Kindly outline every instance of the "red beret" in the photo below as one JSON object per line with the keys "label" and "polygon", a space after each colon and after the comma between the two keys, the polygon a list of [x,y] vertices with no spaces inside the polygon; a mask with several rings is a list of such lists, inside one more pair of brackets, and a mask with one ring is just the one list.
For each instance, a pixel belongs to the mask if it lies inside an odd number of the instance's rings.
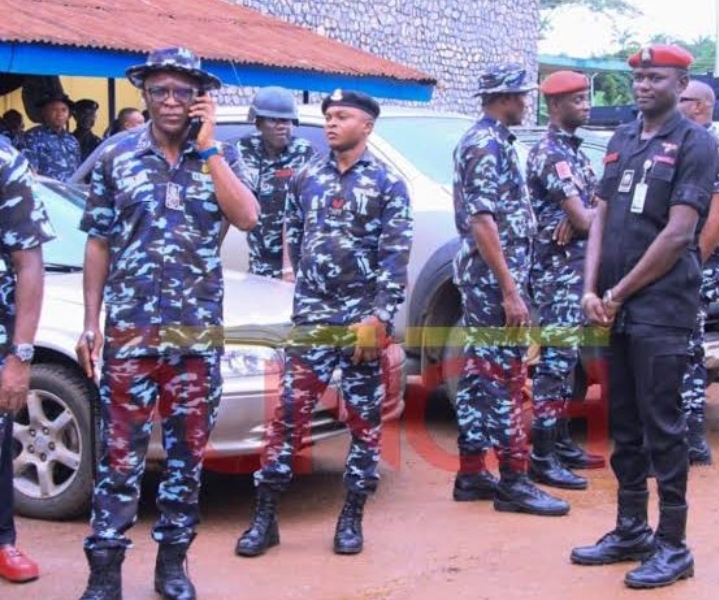
{"label": "red beret", "polygon": [[552,73],[547,77],[543,81],[539,88],[540,92],[546,95],[553,95],[571,93],[589,89],[589,80],[585,75],[574,71],[563,70]]}
{"label": "red beret", "polygon": [[693,56],[685,49],[675,45],[659,44],[654,44],[640,50],[628,58],[628,65],[634,68],[641,67],[672,67],[686,69],[694,60]]}

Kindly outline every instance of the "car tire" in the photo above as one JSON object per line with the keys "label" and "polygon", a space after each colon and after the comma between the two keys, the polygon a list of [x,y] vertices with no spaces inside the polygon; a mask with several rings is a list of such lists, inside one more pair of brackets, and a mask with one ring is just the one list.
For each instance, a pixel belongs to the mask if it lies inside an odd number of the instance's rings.
{"label": "car tire", "polygon": [[442,376],[448,400],[453,410],[456,408],[456,399],[464,361],[464,336],[462,332],[462,323],[461,318],[449,331],[442,354]]}
{"label": "car tire", "polygon": [[27,517],[50,520],[69,520],[86,514],[90,507],[93,485],[95,461],[98,454],[96,430],[99,398],[95,387],[69,366],[54,364],[38,364],[32,366],[28,405],[16,414],[13,439],[15,509],[18,514]]}

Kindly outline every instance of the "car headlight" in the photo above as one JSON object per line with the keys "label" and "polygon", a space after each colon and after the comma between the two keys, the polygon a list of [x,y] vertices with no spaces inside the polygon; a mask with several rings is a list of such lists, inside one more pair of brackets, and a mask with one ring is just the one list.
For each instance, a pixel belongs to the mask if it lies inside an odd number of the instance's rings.
{"label": "car headlight", "polygon": [[264,376],[281,374],[284,369],[283,351],[265,346],[255,345],[247,345],[227,344],[221,362],[221,370],[223,378],[236,377]]}

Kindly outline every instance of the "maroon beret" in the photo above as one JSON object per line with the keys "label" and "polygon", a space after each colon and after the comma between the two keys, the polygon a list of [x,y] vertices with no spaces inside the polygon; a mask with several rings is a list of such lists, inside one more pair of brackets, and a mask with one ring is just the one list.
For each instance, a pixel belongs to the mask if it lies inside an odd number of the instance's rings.
{"label": "maroon beret", "polygon": [[628,65],[634,68],[641,67],[670,67],[686,69],[690,66],[694,59],[692,55],[688,51],[681,47],[675,45],[661,44],[653,44],[640,50],[628,58]]}
{"label": "maroon beret", "polygon": [[548,96],[583,91],[589,89],[589,80],[585,75],[574,71],[563,70],[554,72],[547,76],[541,84],[539,88],[541,93]]}

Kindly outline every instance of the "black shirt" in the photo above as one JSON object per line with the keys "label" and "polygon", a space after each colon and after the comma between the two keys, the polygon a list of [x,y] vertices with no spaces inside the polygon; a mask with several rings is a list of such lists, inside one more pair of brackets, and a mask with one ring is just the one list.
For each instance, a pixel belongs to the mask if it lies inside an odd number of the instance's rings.
{"label": "black shirt", "polygon": [[[686,205],[695,209],[701,218],[694,241],[665,275],[637,292],[625,301],[618,321],[693,329],[698,308],[701,268],[697,242],[700,227],[707,215],[717,168],[716,143],[706,129],[689,121],[677,111],[667,121],[655,136],[644,140],[640,138],[642,123],[638,121],[619,127],[609,142],[605,159],[605,169],[597,195],[607,201],[607,217],[603,236],[599,274],[599,288],[600,294],[617,284],[637,263],[668,222],[670,208],[675,205]],[[646,183],[646,195],[643,203],[637,190],[638,183]]]}

